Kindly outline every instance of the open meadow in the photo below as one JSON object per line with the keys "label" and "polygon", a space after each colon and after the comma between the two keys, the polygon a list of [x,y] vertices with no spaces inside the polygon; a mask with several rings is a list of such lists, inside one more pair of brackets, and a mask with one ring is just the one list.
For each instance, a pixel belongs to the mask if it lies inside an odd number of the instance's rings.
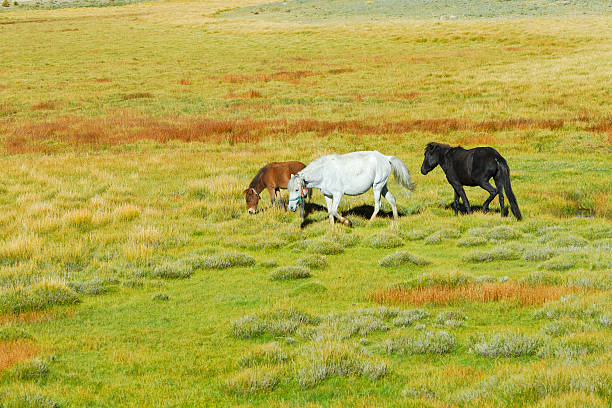
{"label": "open meadow", "polygon": [[[610,407],[612,398],[612,13],[609,1],[494,1],[302,0],[264,4],[266,0],[161,1],[82,9],[96,1],[10,2],[0,10],[0,407],[515,407]],[[342,199],[340,210],[354,225],[330,227],[322,194],[315,189],[305,223],[298,214],[274,208],[250,216],[242,193],[259,168],[271,161],[299,160],[307,164],[322,155],[372,149],[403,159],[417,188],[407,193],[392,177],[388,187],[397,199],[400,217],[394,222],[386,200],[377,220],[367,221],[373,210],[372,193]],[[439,167],[426,176],[419,174],[426,143],[434,141],[471,148],[492,145],[506,158],[523,220],[501,217],[497,198],[486,215],[477,209],[489,194],[479,188],[465,188],[475,213],[453,216],[453,192]],[[259,208],[271,204],[265,190]]]}

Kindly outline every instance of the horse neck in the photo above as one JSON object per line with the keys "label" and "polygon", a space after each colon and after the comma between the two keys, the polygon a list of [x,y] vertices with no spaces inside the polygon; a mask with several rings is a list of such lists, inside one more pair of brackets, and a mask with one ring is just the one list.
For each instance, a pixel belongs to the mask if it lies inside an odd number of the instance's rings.
{"label": "horse neck", "polygon": [[254,177],[249,186],[249,188],[250,188],[254,189],[257,193],[258,194],[262,192],[265,187],[263,180],[263,172],[260,172]]}
{"label": "horse neck", "polygon": [[315,187],[319,186],[321,181],[323,177],[322,166],[318,163],[313,162],[298,173],[303,179],[308,187]]}

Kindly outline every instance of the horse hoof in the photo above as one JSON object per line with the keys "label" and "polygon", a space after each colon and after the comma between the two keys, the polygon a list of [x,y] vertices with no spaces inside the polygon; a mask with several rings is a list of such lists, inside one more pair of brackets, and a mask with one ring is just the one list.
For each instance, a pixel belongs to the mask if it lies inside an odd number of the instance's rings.
{"label": "horse hoof", "polygon": [[350,220],[346,219],[344,220],[344,224],[348,226],[348,227],[352,227],[352,222]]}

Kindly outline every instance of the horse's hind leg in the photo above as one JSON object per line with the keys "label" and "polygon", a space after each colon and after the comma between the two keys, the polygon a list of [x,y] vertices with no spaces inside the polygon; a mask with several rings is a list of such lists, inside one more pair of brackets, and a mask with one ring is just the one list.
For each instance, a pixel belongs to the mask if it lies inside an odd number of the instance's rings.
{"label": "horse's hind leg", "polygon": [[485,181],[480,184],[480,187],[486,190],[490,195],[484,202],[482,207],[482,211],[483,213],[487,213],[490,202],[493,200],[498,193],[498,190],[491,185],[488,181]]}
{"label": "horse's hind leg", "polygon": [[505,210],[504,198],[503,187],[503,183],[498,171],[498,175],[494,176],[494,181],[498,191],[500,206],[501,217],[507,216],[507,214]]}
{"label": "horse's hind leg", "polygon": [[275,189],[276,203],[282,208],[286,210],[285,204],[282,198],[281,192],[279,188]]}
{"label": "horse's hind leg", "polygon": [[381,194],[385,187],[381,188],[378,186],[374,185],[373,187],[374,201],[374,210],[371,216],[370,221],[374,220],[380,209],[381,203]]}
{"label": "horse's hind leg", "polygon": [[393,216],[395,221],[398,217],[398,213],[396,203],[396,201],[393,195],[391,194],[386,185],[383,188],[382,193],[392,208]]}

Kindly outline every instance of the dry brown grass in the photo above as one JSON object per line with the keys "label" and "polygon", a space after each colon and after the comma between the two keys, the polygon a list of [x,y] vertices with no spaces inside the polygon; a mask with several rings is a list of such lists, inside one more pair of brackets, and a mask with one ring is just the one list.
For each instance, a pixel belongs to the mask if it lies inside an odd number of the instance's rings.
{"label": "dry brown grass", "polygon": [[56,108],[57,107],[57,103],[53,101],[49,101],[45,102],[41,102],[36,104],[31,107],[31,110],[51,110]]}
{"label": "dry brown grass", "polygon": [[107,78],[98,78],[94,80],[94,82],[99,83],[107,83],[111,82],[111,79]]}
{"label": "dry brown grass", "polygon": [[75,315],[74,311],[60,311],[62,312],[54,311],[31,311],[18,314],[11,313],[9,314],[0,315],[0,323],[26,323],[43,322],[57,319],[71,317]]}
{"label": "dry brown grass", "polygon": [[224,96],[226,99],[239,98],[246,99],[261,98],[262,96],[259,92],[251,90],[241,93],[236,93],[230,92]]}
{"label": "dry brown grass", "polygon": [[178,81],[180,82],[177,82],[181,85],[190,85],[193,83],[188,79],[184,78]]}
{"label": "dry brown grass", "polygon": [[442,305],[463,301],[472,302],[498,302],[502,301],[515,302],[523,306],[540,305],[546,302],[559,299],[566,294],[577,292],[576,288],[558,286],[530,285],[514,282],[486,282],[484,283],[473,283],[456,287],[448,286],[441,286],[414,288],[393,288],[376,291],[372,296],[377,303],[408,303],[414,305],[420,305],[428,303]]}
{"label": "dry brown grass", "polygon": [[[310,132],[322,138],[334,132],[357,135],[395,135],[417,131],[436,134],[447,134],[454,131],[483,132],[458,142],[487,144],[514,143],[520,140],[507,137],[498,139],[487,133],[520,129],[557,129],[567,124],[561,119],[513,119],[498,121],[477,122],[465,119],[431,119],[390,122],[371,122],[359,120],[343,121],[327,121],[304,119],[291,122],[284,120],[260,120],[242,119],[220,120],[186,116],[156,117],[143,117],[129,111],[116,110],[106,116],[89,119],[75,116],[65,116],[50,120],[32,121],[28,123],[7,121],[0,125],[0,131],[8,136],[4,139],[4,150],[10,154],[31,153],[51,153],[68,149],[85,150],[132,143],[141,140],[150,140],[162,143],[174,140],[212,143],[229,142],[233,143],[255,142],[266,136],[282,134],[292,136]],[[230,93],[225,97],[256,98],[261,96],[256,90],[238,94]],[[595,132],[607,131],[606,124],[584,128]],[[151,97],[146,93],[131,94],[130,98]]]}
{"label": "dry brown grass", "polygon": [[312,76],[317,74],[311,71],[283,71],[281,72],[271,73],[267,74],[245,75],[227,74],[220,77],[216,77],[212,78],[223,82],[232,83],[259,82],[267,82],[275,80],[278,81],[293,82],[306,77]]}
{"label": "dry brown grass", "polygon": [[4,371],[20,361],[24,361],[32,358],[38,354],[39,350],[35,344],[30,341],[17,340],[19,341],[0,342],[0,372]]}

